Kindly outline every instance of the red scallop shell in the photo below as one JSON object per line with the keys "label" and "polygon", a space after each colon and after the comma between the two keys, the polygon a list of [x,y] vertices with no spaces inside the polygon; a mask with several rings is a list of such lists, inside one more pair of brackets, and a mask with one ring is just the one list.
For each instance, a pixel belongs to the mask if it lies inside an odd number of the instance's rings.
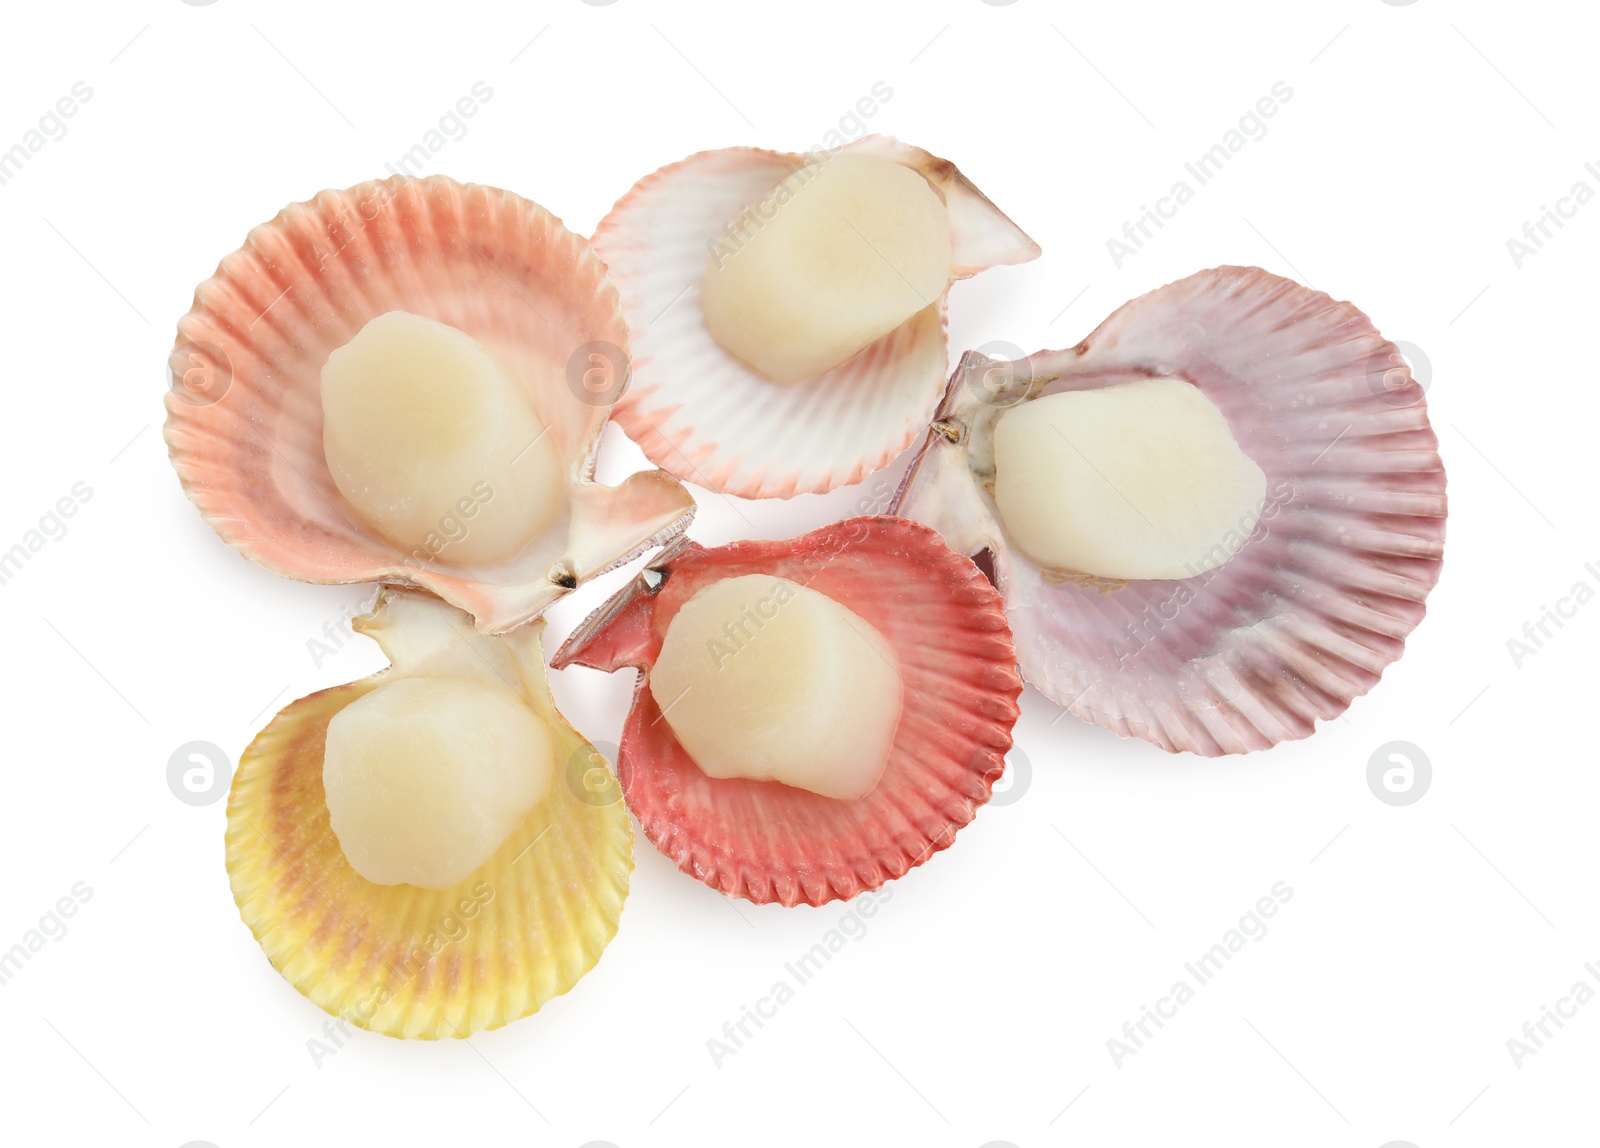
{"label": "red scallop shell", "polygon": [[[551,661],[556,669],[575,663],[611,672],[628,665],[641,671],[616,766],[626,801],[652,842],[682,870],[722,892],[758,902],[823,904],[877,888],[944,850],[990,795],[1012,742],[1021,687],[1012,640],[999,595],[970,560],[952,552],[930,528],[901,518],[862,517],[843,520],[792,540],[741,542],[710,550],[686,540],[664,551],[642,574],[586,620]],[[710,778],[694,763],[675,737],[646,685],[667,628],[681,605],[709,583],[746,574],[781,576],[828,595],[872,624],[894,646],[905,687],[903,708],[884,774],[872,792],[857,801],[837,800],[775,782]]]}

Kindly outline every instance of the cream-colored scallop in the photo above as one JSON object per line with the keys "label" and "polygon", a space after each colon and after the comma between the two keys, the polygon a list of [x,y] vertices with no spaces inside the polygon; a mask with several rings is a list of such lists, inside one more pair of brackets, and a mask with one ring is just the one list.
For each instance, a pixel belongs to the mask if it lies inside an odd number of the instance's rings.
{"label": "cream-colored scallop", "polygon": [[648,682],[653,696],[683,748],[708,776],[776,781],[838,799],[858,799],[871,791],[883,773],[902,708],[903,688],[893,647],[872,625],[827,595],[788,580],[765,574],[725,578],[700,590],[679,608],[669,625]]}
{"label": "cream-colored scallop", "polygon": [[371,319],[352,340],[332,353],[321,373],[325,455],[334,483],[363,519],[387,540],[419,559],[462,564],[493,563],[515,555],[554,521],[566,499],[560,455],[522,387],[479,341],[452,326],[397,310]]}
{"label": "cream-colored scallop", "polygon": [[377,884],[448,888],[462,881],[485,862],[547,793],[553,770],[554,747],[548,727],[514,691],[503,686],[452,677],[406,677],[380,686],[339,711],[328,724],[322,775],[331,826],[348,861],[360,875]]}
{"label": "cream-colored scallop", "polygon": [[841,155],[801,168],[730,225],[727,235],[716,238],[702,284],[702,307],[708,330],[719,344],[774,381],[789,383],[823,374],[939,300],[950,282],[952,240],[948,212],[942,199],[922,175],[898,163],[869,156]]}
{"label": "cream-colored scallop", "polygon": [[1240,449],[1221,411],[1196,387],[1181,379],[1146,379],[1094,390],[1061,392],[1017,405],[1001,415],[994,432],[995,500],[1006,533],[1027,556],[1043,567],[1123,579],[1180,579],[1195,576],[1226,561],[1249,539],[1264,506],[1266,482],[1262,469]]}

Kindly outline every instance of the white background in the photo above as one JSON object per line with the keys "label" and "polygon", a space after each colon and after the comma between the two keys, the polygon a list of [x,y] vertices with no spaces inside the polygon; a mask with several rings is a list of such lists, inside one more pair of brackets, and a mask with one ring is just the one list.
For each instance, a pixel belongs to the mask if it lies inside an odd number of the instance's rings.
{"label": "white background", "polygon": [[[1048,5],[1036,0],[902,4],[417,4],[142,2],[6,6],[0,149],[15,143],[78,80],[93,97],[0,193],[0,310],[6,330],[0,549],[9,548],[77,481],[94,496],[0,593],[7,755],[0,819],[0,949],[11,947],[77,881],[94,891],[70,923],[0,991],[5,1142],[234,1146],[343,1143],[1044,1145],[1048,1144],[1483,1145],[1592,1143],[1600,1003],[1588,1004],[1519,1069],[1505,1043],[1600,961],[1593,690],[1600,605],[1589,605],[1518,669],[1506,642],[1600,563],[1593,499],[1595,265],[1600,206],[1587,205],[1519,270],[1506,243],[1600,161],[1593,64],[1596,21],[1577,5],[1411,2]],[[845,912],[732,903],[678,872],[645,841],[621,930],[596,970],[536,1016],[462,1042],[407,1043],[363,1033],[317,1066],[307,1048],[326,1019],[272,970],[237,915],[222,862],[223,806],[187,807],[166,788],[166,761],[180,743],[203,738],[235,755],[282,704],[382,664],[365,638],[316,667],[306,643],[370,591],[297,585],[248,564],[219,542],[180,493],[159,437],[166,354],[196,282],[284,203],[381,174],[480,79],[494,96],[430,169],[518,190],[586,234],[636,178],[696,150],[738,144],[805,149],[881,79],[894,91],[870,125],[952,159],[1045,248],[1043,259],[955,287],[952,350],[1003,339],[1031,349],[1072,345],[1122,300],[1207,265],[1253,262],[1353,301],[1426,356],[1452,511],[1445,569],[1427,617],[1374,693],[1310,739],[1239,759],[1176,758],[1079,722],[1027,691],[1010,803],[986,808],[948,851],[905,879],[857,939],[735,1056],[715,1067],[706,1044]],[[1146,248],[1117,268],[1105,245],[1280,80],[1292,101]],[[1120,1068],[1106,1045],[1279,880],[1294,891],[1269,928]],[[825,498],[740,506],[703,492],[694,537],[785,536],[882,500],[882,477]],[[614,742],[633,683],[576,669],[555,677],[560,704],[591,739]],[[1413,806],[1383,805],[1364,780],[1373,750],[1398,738],[1432,759],[1433,787]],[[619,581],[614,575],[553,612],[557,641]],[[638,467],[639,454],[612,430],[601,477]]]}

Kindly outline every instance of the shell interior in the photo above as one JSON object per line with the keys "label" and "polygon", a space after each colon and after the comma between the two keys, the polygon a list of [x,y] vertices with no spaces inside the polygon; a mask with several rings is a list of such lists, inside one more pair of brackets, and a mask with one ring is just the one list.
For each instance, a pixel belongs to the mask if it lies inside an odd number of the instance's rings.
{"label": "shell interior", "polygon": [[[1357,308],[1256,268],[1222,267],[1171,284],[1125,304],[1078,346],[1008,363],[969,353],[955,371],[930,433],[890,509],[935,526],[960,553],[990,551],[1026,680],[1082,718],[1162,747],[1209,755],[1250,751],[1306,735],[1373,686],[1425,612],[1425,598],[1440,574],[1445,524],[1445,476],[1422,392],[1395,346]],[[1219,406],[1243,450],[1267,473],[1267,499],[1253,534],[1229,561],[1193,579],[1125,582],[1042,570],[1011,546],[993,503],[993,427],[1006,408],[1048,394],[1168,375],[1188,379]]]}
{"label": "shell interior", "polygon": [[[242,916],[275,968],[314,1004],[361,1027],[396,1037],[463,1037],[534,1012],[592,968],[617,928],[632,869],[632,830],[616,784],[594,786],[591,778],[604,760],[556,712],[545,681],[539,622],[500,640],[477,635],[465,614],[415,591],[387,590],[357,628],[378,640],[395,664],[390,670],[300,699],[281,711],[243,753],[228,799],[226,846],[229,879]],[[492,675],[516,689],[552,730],[559,768],[548,794],[484,865],[453,889],[437,890],[369,883],[350,867],[331,828],[322,785],[322,754],[328,723],[338,711],[394,674],[419,671]]]}
{"label": "shell interior", "polygon": [[[250,235],[197,290],[192,310],[178,323],[165,435],[184,490],[224,540],[248,557],[288,577],[327,583],[386,581],[424,587],[473,614],[483,632],[500,632],[536,616],[575,585],[681,533],[693,511],[692,497],[661,471],[636,473],[615,489],[592,482],[596,451],[613,399],[627,384],[629,339],[613,290],[593,249],[541,207],[508,192],[432,176],[371,182],[292,205]],[[439,560],[452,536],[471,527],[467,516],[439,523],[438,539],[407,552],[379,538],[338,492],[323,456],[320,371],[328,356],[376,316],[397,309],[447,323],[477,338],[520,380],[562,459],[570,493],[558,522],[511,559],[490,565],[458,566]]]}
{"label": "shell interior", "polygon": [[[617,406],[616,419],[654,463],[678,477],[718,491],[748,497],[787,497],[852,483],[886,464],[915,440],[936,406],[947,368],[944,297],[822,377],[786,386],[769,381],[716,343],[707,331],[700,304],[700,284],[712,252],[739,241],[728,225],[790,174],[820,157],[742,147],[698,153],[642,179],[601,222],[593,240],[616,283],[635,343],[634,382]],[[918,170],[944,199],[951,214],[954,280],[993,266],[1025,262],[1038,256],[1040,249],[948,162],[884,136],[868,136],[840,150],[892,160]]]}
{"label": "shell interior", "polygon": [[[610,671],[630,666],[641,672],[619,752],[618,773],[627,802],[651,840],[684,871],[723,892],[761,902],[821,904],[877,888],[950,845],[957,830],[970,821],[1003,770],[1021,688],[1011,641],[997,594],[972,563],[949,550],[930,529],[901,518],[851,518],[789,541],[738,543],[709,551],[685,540],[668,551],[573,634],[551,663],[558,668],[575,663]],[[774,782],[710,778],[683,751],[648,687],[648,673],[676,610],[709,581],[752,573],[776,575],[829,595],[877,629],[896,651],[904,686],[902,714],[883,776],[867,797],[845,802]]]}

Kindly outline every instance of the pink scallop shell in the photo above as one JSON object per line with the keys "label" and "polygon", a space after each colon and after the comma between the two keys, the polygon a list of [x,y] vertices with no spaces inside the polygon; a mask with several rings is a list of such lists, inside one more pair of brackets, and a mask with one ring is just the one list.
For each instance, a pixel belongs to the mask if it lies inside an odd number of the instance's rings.
{"label": "pink scallop shell", "polygon": [[[502,632],[535,617],[573,586],[681,533],[693,512],[692,498],[678,482],[660,471],[639,472],[614,489],[593,483],[595,455],[609,411],[569,378],[568,363],[587,344],[603,345],[625,369],[628,337],[614,290],[592,248],[542,207],[508,192],[434,176],[419,180],[396,176],[292,205],[250,235],[196,291],[193,309],[179,322],[165,436],[183,488],[220,536],[243,555],[285,576],[320,583],[383,581],[423,587],[472,614],[482,632]],[[363,525],[333,483],[323,455],[319,373],[329,354],[378,314],[399,309],[440,320],[478,337],[522,380],[565,463],[572,494],[562,521],[515,558],[494,565],[460,566],[405,554]]]}
{"label": "pink scallop shell", "polygon": [[[1422,391],[1396,349],[1357,308],[1256,268],[1220,267],[1170,284],[1122,306],[1078,346],[1007,365],[969,352],[954,374],[930,435],[904,480],[891,511],[930,523],[962,554],[990,550],[1025,678],[1060,705],[1123,736],[1138,736],[1166,750],[1212,755],[1252,751],[1306,735],[1374,686],[1425,613],[1425,598],[1440,574],[1446,514],[1445,477]],[[1095,388],[1152,376],[1182,376],[1221,407],[1239,444],[1266,471],[1270,504],[1253,536],[1232,559],[1204,575],[1185,580],[1117,582],[1050,577],[1010,547],[992,503],[992,429],[1004,406],[1057,391]]]}
{"label": "pink scallop shell", "polygon": [[[946,374],[945,297],[819,379],[792,385],[774,384],[714,342],[703,322],[699,288],[712,244],[726,225],[812,157],[740,147],[698,153],[647,176],[617,202],[592,237],[619,291],[635,344],[634,380],[615,411],[618,422],[654,463],[678,477],[721,492],[748,497],[787,497],[855,482],[887,463],[915,440],[938,402]],[[1036,259],[1040,249],[948,162],[884,136],[867,136],[841,150],[894,160],[917,170],[942,194],[949,209],[954,243],[952,278],[965,278],[992,266]]]}
{"label": "pink scallop shell", "polygon": [[[950,845],[956,832],[987,801],[1009,749],[1022,685],[999,596],[971,562],[949,550],[932,530],[908,520],[879,516],[843,520],[792,540],[741,542],[709,551],[685,539],[671,548],[578,629],[551,661],[555,669],[575,663],[612,672],[629,665],[640,674],[618,756],[617,773],[627,802],[647,835],[680,869],[722,892],[760,902],[823,904],[877,888]],[[711,582],[752,572],[784,577],[829,595],[867,620],[894,646],[905,687],[902,714],[882,780],[864,799],[840,801],[774,782],[710,778],[682,750],[647,685],[667,627],[684,601]]]}

